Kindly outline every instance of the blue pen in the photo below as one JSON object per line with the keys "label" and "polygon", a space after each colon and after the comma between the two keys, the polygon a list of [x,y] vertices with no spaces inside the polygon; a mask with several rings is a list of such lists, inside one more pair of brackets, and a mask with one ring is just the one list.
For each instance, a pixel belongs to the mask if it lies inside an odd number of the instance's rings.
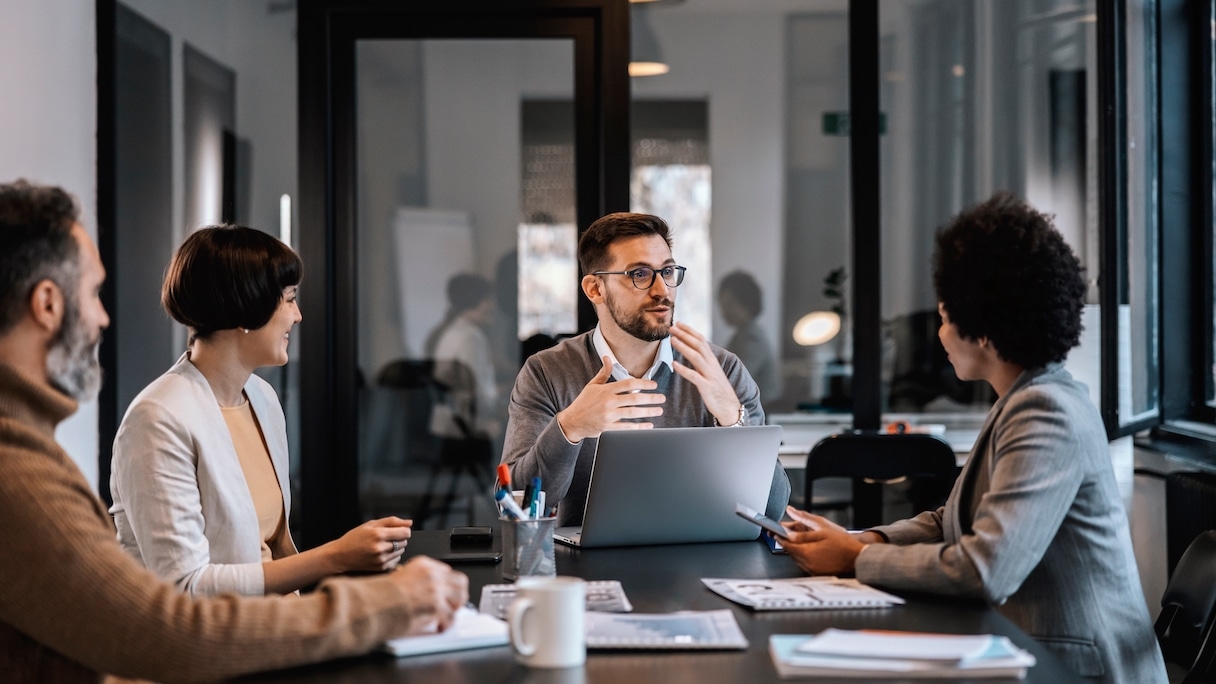
{"label": "blue pen", "polygon": [[514,500],[510,492],[504,489],[500,489],[496,493],[495,497],[498,504],[500,504],[504,513],[517,520],[522,520],[527,518],[524,512]]}
{"label": "blue pen", "polygon": [[539,497],[542,485],[540,476],[534,476],[531,485],[532,495],[530,501],[527,502],[529,507],[529,518],[535,520],[539,518]]}

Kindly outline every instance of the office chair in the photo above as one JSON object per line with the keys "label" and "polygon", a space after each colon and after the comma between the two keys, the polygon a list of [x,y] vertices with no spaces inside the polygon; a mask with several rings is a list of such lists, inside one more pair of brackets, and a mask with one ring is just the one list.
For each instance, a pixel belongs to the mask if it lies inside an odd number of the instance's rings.
{"label": "office chair", "polygon": [[[896,483],[908,479],[925,479],[944,484],[952,484],[958,473],[954,452],[949,443],[935,435],[917,433],[897,434],[852,430],[831,435],[820,440],[809,452],[806,468],[805,499],[809,509],[814,510],[813,485],[815,480],[826,477],[845,477],[853,479],[853,528],[865,528],[882,524],[882,485]],[[945,499],[940,486],[927,495],[928,501],[915,501],[924,508],[936,507]]]}
{"label": "office chair", "polygon": [[1213,634],[1213,614],[1216,607],[1216,530],[1209,530],[1196,537],[1179,560],[1162,598],[1162,611],[1155,624],[1155,630],[1165,659],[1182,665],[1188,669],[1183,684],[1212,681],[1216,673],[1216,638]]}
{"label": "office chair", "polygon": [[1167,552],[1169,576],[1173,575],[1174,570],[1183,554],[1197,536],[1208,530],[1216,529],[1216,474],[1199,472],[1174,472],[1165,476],[1167,543]]}

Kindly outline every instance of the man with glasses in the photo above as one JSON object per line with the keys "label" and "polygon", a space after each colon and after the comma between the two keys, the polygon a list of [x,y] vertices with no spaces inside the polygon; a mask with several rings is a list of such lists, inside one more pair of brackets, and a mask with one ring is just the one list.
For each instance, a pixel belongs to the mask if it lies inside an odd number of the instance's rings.
{"label": "man with glasses", "polygon": [[[757,385],[736,355],[709,342],[698,332],[674,319],[676,294],[687,270],[673,260],[669,227],[661,218],[647,214],[615,213],[596,220],[581,237],[578,248],[583,292],[595,307],[599,323],[594,330],[566,340],[529,358],[517,377],[512,393],[502,461],[511,467],[512,482],[528,482],[534,476],[541,477],[548,505],[557,504],[558,526],[581,525],[598,435],[604,430],[757,425],[765,423]],[[790,492],[789,480],[778,462],[767,507],[768,514],[780,519]]]}

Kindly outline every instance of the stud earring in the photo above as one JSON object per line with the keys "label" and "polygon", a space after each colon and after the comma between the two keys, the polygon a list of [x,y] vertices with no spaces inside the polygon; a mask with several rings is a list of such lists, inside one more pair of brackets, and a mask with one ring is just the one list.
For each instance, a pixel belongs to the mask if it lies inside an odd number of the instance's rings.
{"label": "stud earring", "polygon": [[244,334],[248,334],[249,333],[249,329],[248,328],[244,328],[243,330]]}

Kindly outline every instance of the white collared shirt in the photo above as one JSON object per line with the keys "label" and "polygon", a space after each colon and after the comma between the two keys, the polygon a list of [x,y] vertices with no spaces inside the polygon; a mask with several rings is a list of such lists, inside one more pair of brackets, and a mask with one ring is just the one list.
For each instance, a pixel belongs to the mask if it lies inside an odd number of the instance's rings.
{"label": "white collared shirt", "polygon": [[[593,342],[598,358],[608,356],[612,364],[612,378],[617,381],[628,379],[632,377],[624,366],[620,364],[606,341],[598,324],[593,333]],[[659,349],[653,364],[644,375],[642,379],[652,379],[661,364],[665,364],[674,373],[673,361],[674,359],[671,344],[670,337],[665,337],[660,342]]]}

